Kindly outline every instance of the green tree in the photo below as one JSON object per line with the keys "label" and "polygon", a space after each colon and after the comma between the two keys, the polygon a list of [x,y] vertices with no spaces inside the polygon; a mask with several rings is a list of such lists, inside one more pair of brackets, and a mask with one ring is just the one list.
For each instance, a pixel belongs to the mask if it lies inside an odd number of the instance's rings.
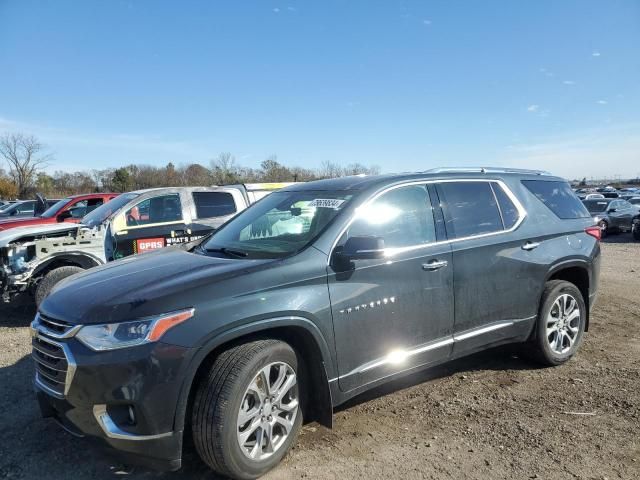
{"label": "green tree", "polygon": [[125,168],[119,168],[114,171],[112,182],[113,189],[118,192],[125,192],[131,190],[133,180],[129,171]]}

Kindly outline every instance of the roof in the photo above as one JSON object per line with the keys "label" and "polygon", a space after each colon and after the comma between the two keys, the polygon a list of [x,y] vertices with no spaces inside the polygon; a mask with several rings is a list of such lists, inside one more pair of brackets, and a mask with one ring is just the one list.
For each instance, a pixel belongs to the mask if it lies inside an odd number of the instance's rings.
{"label": "roof", "polygon": [[104,192],[106,193],[97,193],[81,194],[71,195],[65,198],[75,199],[80,198],[85,198],[98,197],[109,196],[114,195],[112,196],[117,196],[120,194],[118,193]]}
{"label": "roof", "polygon": [[547,172],[533,170],[481,167],[465,167],[463,168],[442,168],[434,169],[423,172],[376,175],[359,175],[320,180],[297,184],[281,189],[285,191],[314,190],[321,191],[338,191],[346,190],[353,191],[360,191],[380,185],[415,180],[433,180],[457,178],[461,179],[470,178],[481,178],[485,176],[489,178],[515,177],[523,179],[559,181],[565,181],[564,179],[552,175]]}

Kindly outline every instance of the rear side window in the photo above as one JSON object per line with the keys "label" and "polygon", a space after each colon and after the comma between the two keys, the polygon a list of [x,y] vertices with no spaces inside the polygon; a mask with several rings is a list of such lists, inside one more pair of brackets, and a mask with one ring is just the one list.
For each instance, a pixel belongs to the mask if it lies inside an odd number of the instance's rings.
{"label": "rear side window", "polygon": [[193,192],[193,198],[195,203],[197,216],[198,219],[218,217],[234,214],[236,211],[236,205],[232,195],[230,193],[222,192]]}
{"label": "rear side window", "polygon": [[491,186],[489,182],[443,182],[436,186],[439,197],[444,211],[448,238],[462,238],[502,231],[504,228],[498,205]]}
{"label": "rear side window", "polygon": [[518,209],[500,185],[494,182],[492,185],[500,210],[505,229],[509,230],[515,226],[520,216]]}
{"label": "rear side window", "polygon": [[552,211],[555,215],[561,219],[570,219],[585,218],[590,216],[588,211],[571,189],[567,182],[557,181],[527,180],[523,180],[522,183],[528,189]]}

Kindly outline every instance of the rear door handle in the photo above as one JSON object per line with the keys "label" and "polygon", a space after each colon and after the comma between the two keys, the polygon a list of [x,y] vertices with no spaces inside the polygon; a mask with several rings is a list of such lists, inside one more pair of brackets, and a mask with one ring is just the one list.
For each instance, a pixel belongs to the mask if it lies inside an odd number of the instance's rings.
{"label": "rear door handle", "polygon": [[426,271],[434,271],[447,266],[448,265],[448,261],[439,261],[435,260],[430,262],[422,264],[422,269]]}
{"label": "rear door handle", "polygon": [[533,250],[539,246],[540,246],[540,242],[533,242],[527,241],[522,247],[523,250],[529,251]]}

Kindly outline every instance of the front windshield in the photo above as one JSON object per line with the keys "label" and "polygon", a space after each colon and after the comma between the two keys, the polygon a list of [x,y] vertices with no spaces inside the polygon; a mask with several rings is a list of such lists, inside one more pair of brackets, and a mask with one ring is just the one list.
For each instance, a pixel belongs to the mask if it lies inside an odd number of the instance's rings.
{"label": "front windshield", "polygon": [[126,194],[122,194],[115,198],[105,203],[83,217],[81,223],[87,226],[92,227],[96,226],[102,223],[123,206],[140,195],[137,193],[128,193]]}
{"label": "front windshield", "polygon": [[237,216],[210,237],[202,246],[203,250],[209,253],[233,257],[258,258],[278,258],[288,256],[302,249],[315,239],[346,205],[352,196],[343,192],[311,191],[296,191],[292,192],[274,192]]}
{"label": "front windshield", "polygon": [[69,198],[71,197],[60,200],[47,209],[47,210],[40,215],[43,218],[51,218],[57,215],[57,214],[62,207],[72,200],[72,198]]}
{"label": "front windshield", "polygon": [[9,213],[17,209],[20,204],[21,203],[17,202],[15,203],[9,204],[4,210],[3,208],[3,213]]}
{"label": "front windshield", "polygon": [[605,201],[599,200],[588,200],[584,202],[587,209],[590,213],[599,213],[604,212],[607,208],[610,203]]}
{"label": "front windshield", "polygon": [[0,207],[0,211],[3,211],[9,208],[12,204],[10,203],[6,204],[5,204],[1,206]]}

